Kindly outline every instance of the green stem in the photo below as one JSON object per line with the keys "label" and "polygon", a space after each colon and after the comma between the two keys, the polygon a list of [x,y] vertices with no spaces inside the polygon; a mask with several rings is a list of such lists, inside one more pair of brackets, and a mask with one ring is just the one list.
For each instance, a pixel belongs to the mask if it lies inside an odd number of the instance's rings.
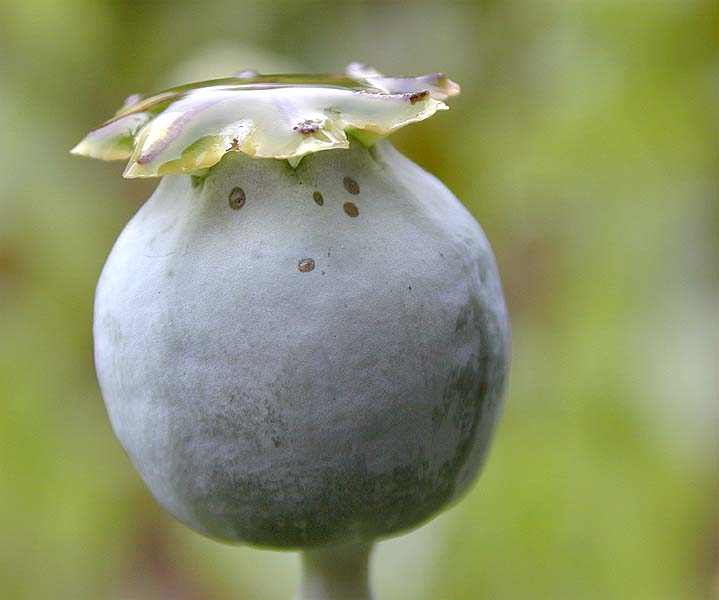
{"label": "green stem", "polygon": [[303,551],[302,559],[303,567],[303,577],[301,586],[295,600],[373,600],[369,584],[369,560],[372,547],[371,543],[365,544],[357,543],[351,544],[313,549]]}

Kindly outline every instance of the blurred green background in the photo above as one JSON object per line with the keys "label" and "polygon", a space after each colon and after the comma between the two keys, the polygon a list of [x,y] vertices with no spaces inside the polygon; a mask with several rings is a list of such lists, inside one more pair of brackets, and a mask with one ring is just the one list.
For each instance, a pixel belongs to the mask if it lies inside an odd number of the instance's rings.
{"label": "blurred green background", "polygon": [[716,2],[696,0],[486,0],[471,2],[336,2],[31,0],[0,3],[0,581],[0,597],[10,600],[69,598],[76,600],[290,600],[300,571],[297,555],[224,546],[204,539],[174,522],[154,504],[111,432],[93,372],[91,330],[93,289],[102,265],[118,233],[157,183],[120,178],[122,166],[72,158],[67,151],[90,129],[109,116],[129,93],[154,91],[185,80],[225,75],[250,67],[266,72],[335,72],[351,61],[364,61],[391,75],[444,71],[464,87],[449,111],[393,137],[399,149],[447,183],[480,220],[497,254],[513,324],[513,367],[507,406],[486,472],[462,503],[420,530],[378,546],[372,574],[379,600],[586,599],[676,600],[716,598],[719,567],[717,480],[717,233],[716,105],[718,78]]}

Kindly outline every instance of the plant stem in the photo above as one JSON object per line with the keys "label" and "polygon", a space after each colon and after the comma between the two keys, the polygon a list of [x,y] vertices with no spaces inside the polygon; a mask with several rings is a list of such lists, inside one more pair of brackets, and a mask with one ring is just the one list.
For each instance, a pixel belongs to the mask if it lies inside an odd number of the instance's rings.
{"label": "plant stem", "polygon": [[372,547],[372,543],[356,543],[344,545],[305,550],[302,555],[303,573],[302,583],[295,600],[372,600],[369,582],[369,560]]}

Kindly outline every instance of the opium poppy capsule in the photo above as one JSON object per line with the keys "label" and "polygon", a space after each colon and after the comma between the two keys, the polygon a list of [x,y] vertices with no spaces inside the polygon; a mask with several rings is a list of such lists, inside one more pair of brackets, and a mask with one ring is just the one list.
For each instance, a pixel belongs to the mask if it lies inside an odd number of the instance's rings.
{"label": "opium poppy capsule", "polygon": [[366,562],[372,542],[418,526],[452,503],[475,478],[486,454],[500,411],[509,362],[509,326],[494,254],[477,222],[442,183],[394,149],[384,137],[399,127],[432,116],[459,87],[442,75],[391,79],[355,64],[338,76],[246,76],[186,86],[148,97],[134,96],[113,119],[87,136],[73,151],[103,159],[129,158],[126,177],[163,177],[155,192],[121,233],[104,267],[96,293],[94,335],[97,374],[114,430],[149,489],[166,510],[196,531],[225,541],[304,550],[306,572],[299,599],[369,599]]}

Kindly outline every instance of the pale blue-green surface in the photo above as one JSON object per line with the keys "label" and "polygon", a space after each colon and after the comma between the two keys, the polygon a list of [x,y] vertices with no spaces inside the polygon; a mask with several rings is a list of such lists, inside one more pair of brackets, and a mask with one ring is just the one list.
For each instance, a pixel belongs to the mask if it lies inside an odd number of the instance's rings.
{"label": "pale blue-green surface", "polygon": [[118,232],[155,186],[153,182],[128,182],[120,177],[122,165],[84,161],[67,153],[80,137],[115,109],[127,95],[252,68],[265,72],[335,72],[354,59],[395,75],[444,71],[463,86],[450,111],[392,136],[401,151],[443,180],[481,221],[497,255],[513,325],[513,362],[507,408],[483,478],[458,507],[415,533],[378,547],[374,576],[379,600],[578,599],[664,600],[713,598],[718,570],[716,409],[717,231],[715,2],[698,0],[490,1],[457,3],[341,2],[117,2],[35,0],[3,3],[0,12],[0,132],[0,474],[0,596],[20,600],[53,598],[139,600],[280,600],[290,598],[299,572],[295,556],[224,546],[203,539],[166,517],[147,493],[112,434],[95,382],[91,346],[92,295],[99,271]]}

